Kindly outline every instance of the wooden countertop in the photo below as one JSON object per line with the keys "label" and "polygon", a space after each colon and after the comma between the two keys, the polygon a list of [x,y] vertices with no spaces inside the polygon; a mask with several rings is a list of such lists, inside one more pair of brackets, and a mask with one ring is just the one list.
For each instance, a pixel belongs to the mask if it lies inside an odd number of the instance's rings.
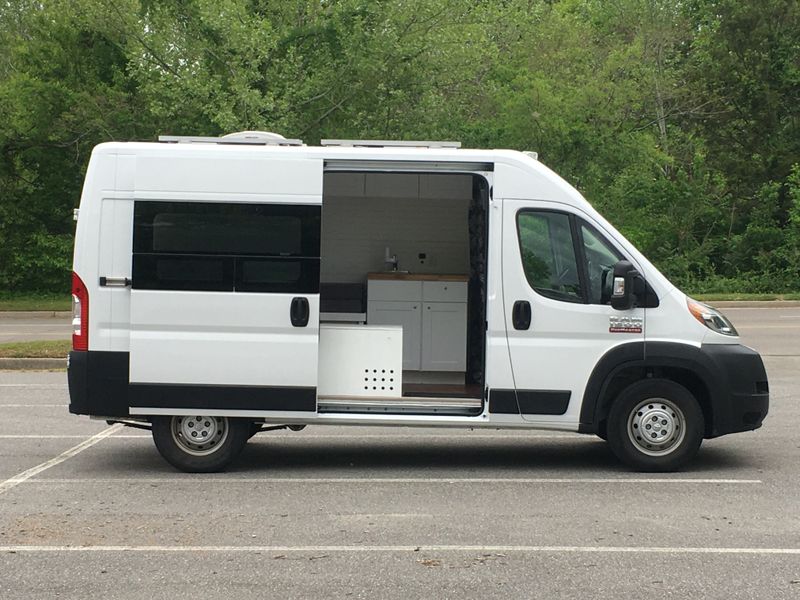
{"label": "wooden countertop", "polygon": [[378,272],[368,273],[367,280],[415,281],[432,281],[455,282],[469,282],[469,275],[451,274],[414,273]]}

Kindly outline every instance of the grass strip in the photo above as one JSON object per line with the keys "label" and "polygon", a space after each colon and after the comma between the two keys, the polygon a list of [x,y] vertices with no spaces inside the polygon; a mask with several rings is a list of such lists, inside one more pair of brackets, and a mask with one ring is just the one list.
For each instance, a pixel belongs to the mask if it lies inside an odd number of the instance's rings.
{"label": "grass strip", "polygon": [[71,296],[62,294],[19,294],[4,292],[0,292],[0,311],[67,311],[71,310]]}
{"label": "grass strip", "polygon": [[0,358],[66,358],[69,352],[72,348],[72,344],[71,340],[38,340],[36,341],[14,342],[0,344]]}

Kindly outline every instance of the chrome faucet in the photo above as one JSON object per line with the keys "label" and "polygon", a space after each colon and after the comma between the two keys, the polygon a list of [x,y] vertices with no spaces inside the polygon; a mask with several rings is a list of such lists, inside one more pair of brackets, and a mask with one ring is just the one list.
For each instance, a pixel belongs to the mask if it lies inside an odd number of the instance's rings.
{"label": "chrome faucet", "polygon": [[388,271],[388,265],[392,266],[391,271],[398,271],[398,259],[396,254],[390,255],[390,250],[388,246],[385,249],[385,254],[384,261]]}

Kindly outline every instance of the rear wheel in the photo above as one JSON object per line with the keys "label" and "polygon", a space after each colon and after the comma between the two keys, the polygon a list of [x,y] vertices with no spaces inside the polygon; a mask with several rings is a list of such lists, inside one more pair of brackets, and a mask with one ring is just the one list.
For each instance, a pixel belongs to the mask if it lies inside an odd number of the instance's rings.
{"label": "rear wheel", "polygon": [[179,470],[190,472],[213,472],[223,470],[242,450],[250,435],[251,422],[243,419],[197,415],[182,416],[152,417],[152,433],[155,444],[162,457]]}
{"label": "rear wheel", "polygon": [[661,472],[679,470],[694,457],[703,439],[704,419],[702,411],[696,399],[686,388],[672,381],[661,379],[649,379],[633,384],[624,390],[613,404],[607,422],[607,439],[612,450],[619,459],[636,470],[650,472]]}

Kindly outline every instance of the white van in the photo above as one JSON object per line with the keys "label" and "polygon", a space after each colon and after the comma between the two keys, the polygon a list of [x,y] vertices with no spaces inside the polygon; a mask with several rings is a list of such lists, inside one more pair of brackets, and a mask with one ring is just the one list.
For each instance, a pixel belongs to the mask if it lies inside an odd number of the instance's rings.
{"label": "white van", "polygon": [[80,203],[74,255],[74,335],[69,367],[70,412],[151,429],[157,448],[168,462],[184,471],[216,471],[230,463],[254,433],[282,426],[298,429],[310,424],[542,429],[595,434],[607,440],[616,456],[636,470],[677,470],[694,456],[703,438],[759,428],[769,409],[768,381],[760,354],[740,344],[736,330],[722,314],[682,294],[571,186],[528,153],[502,150],[465,150],[458,143],[325,140],[316,148],[272,134],[247,132],[221,138],[161,138],[160,143],[105,143],[93,150]]}

